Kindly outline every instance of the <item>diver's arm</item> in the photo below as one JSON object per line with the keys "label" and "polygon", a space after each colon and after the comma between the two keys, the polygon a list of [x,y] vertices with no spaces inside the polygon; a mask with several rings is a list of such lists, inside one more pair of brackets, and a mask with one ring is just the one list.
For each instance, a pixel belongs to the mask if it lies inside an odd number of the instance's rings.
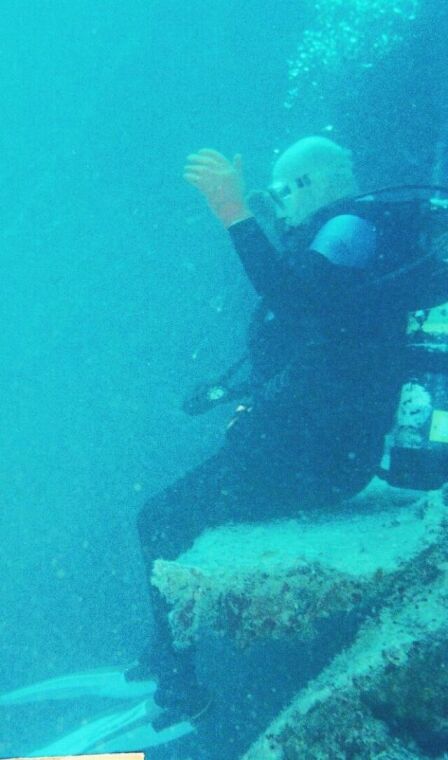
{"label": "diver's arm", "polygon": [[343,299],[345,292],[364,281],[365,271],[375,254],[376,244],[376,232],[374,227],[364,219],[351,215],[342,215],[330,219],[321,229],[313,240],[309,249],[299,250],[288,257],[280,257],[254,219],[248,219],[232,225],[229,230],[234,246],[255,289],[269,301],[271,308],[284,304],[291,310],[295,308],[302,310],[306,305],[319,306],[327,297]]}
{"label": "diver's arm", "polygon": [[253,286],[258,293],[266,298],[271,308],[283,305],[290,310],[296,306],[298,310],[302,310],[306,304],[312,304],[326,297],[334,284],[337,268],[320,253],[310,250],[298,252],[288,259],[280,257],[262,231],[255,219],[251,218],[234,224],[228,230],[236,251]]}
{"label": "diver's arm", "polygon": [[202,193],[214,214],[229,231],[237,252],[256,291],[268,299],[272,309],[285,305],[290,310],[301,310],[308,304],[318,305],[340,285],[343,290],[347,277],[343,270],[349,270],[349,280],[358,278],[357,263],[350,260],[350,255],[354,249],[352,240],[353,230],[342,224],[342,230],[336,219],[336,229],[331,228],[319,243],[313,250],[299,251],[288,259],[280,258],[252,215],[245,202],[244,183],[240,154],[230,160],[216,150],[204,149],[188,156],[183,177]]}

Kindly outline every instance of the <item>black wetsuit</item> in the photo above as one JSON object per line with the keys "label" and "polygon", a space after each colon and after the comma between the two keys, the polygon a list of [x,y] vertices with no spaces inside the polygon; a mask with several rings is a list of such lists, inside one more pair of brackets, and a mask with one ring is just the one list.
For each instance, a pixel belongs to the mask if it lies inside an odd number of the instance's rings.
{"label": "black wetsuit", "polygon": [[[237,414],[219,452],[148,501],[138,519],[138,530],[149,576],[155,558],[173,559],[189,547],[202,530],[228,522],[260,521],[283,517],[293,517],[297,510],[330,505],[361,490],[373,476],[380,460],[384,435],[391,426],[401,380],[399,356],[405,333],[406,312],[397,310],[386,292],[371,295],[366,287],[366,268],[336,263],[313,249],[297,250],[280,259],[253,218],[233,225],[229,233],[247,274],[263,302],[250,342],[253,395],[245,410]],[[193,679],[191,652],[176,654],[171,648],[166,605],[154,588],[150,587],[155,619],[155,638],[147,666],[150,673],[159,676],[160,691],[169,694],[159,701],[170,704],[169,692],[179,694],[179,681]]]}

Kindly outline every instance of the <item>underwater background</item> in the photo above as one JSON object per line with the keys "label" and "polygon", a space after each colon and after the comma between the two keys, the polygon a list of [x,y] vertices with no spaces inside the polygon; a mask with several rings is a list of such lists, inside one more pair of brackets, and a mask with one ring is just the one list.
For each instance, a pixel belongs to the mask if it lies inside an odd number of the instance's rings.
{"label": "underwater background", "polygon": [[[224,232],[182,177],[184,156],[203,145],[228,153],[242,152],[249,188],[266,187],[275,155],[303,135],[323,134],[352,149],[364,189],[409,182],[448,181],[448,81],[448,6],[440,0],[284,0],[280,2],[223,0],[128,0],[3,0],[0,33],[1,293],[0,538],[0,692],[69,672],[132,662],[146,642],[151,626],[135,523],[143,501],[218,448],[230,409],[221,408],[204,417],[189,418],[180,409],[185,394],[196,382],[218,374],[241,354],[254,297]],[[79,723],[78,706],[2,709],[0,717],[0,756],[29,751]],[[234,757],[223,732],[222,760]]]}

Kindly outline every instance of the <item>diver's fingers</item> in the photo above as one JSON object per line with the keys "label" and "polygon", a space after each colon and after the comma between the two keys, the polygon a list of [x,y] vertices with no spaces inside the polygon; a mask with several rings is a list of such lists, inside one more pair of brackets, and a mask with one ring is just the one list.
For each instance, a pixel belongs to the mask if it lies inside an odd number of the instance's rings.
{"label": "diver's fingers", "polygon": [[183,177],[187,182],[206,194],[214,193],[218,191],[222,191],[224,187],[230,187],[229,182],[232,183],[237,176],[237,182],[242,182],[242,176],[241,155],[237,153],[231,161],[217,151],[205,148],[187,156],[183,172]]}
{"label": "diver's fingers", "polygon": [[189,183],[197,187],[201,186],[201,176],[197,174],[190,172],[184,172],[183,175],[184,180],[185,180]]}
{"label": "diver's fingers", "polygon": [[199,189],[204,190],[216,186],[218,174],[204,169],[187,168],[184,170],[183,177],[185,180]]}
{"label": "diver's fingers", "polygon": [[223,176],[227,173],[227,168],[224,169],[212,160],[207,158],[200,159],[195,153],[188,157],[183,170],[183,175],[184,179],[197,187],[213,184],[221,181]]}
{"label": "diver's fingers", "polygon": [[221,165],[225,165],[226,166],[230,164],[229,160],[220,152],[213,149],[207,148],[203,148],[198,151],[198,155],[208,158],[212,160]]}
{"label": "diver's fingers", "polygon": [[214,174],[217,175],[223,172],[222,171],[221,168],[215,164],[210,162],[198,161],[195,156],[192,156],[187,158],[183,171],[186,173],[200,175],[202,176],[206,174],[210,175]]}
{"label": "diver's fingers", "polygon": [[223,165],[222,162],[216,160],[213,156],[205,155],[200,152],[187,155],[186,162],[187,164],[191,164],[207,166],[214,167],[220,167]]}
{"label": "diver's fingers", "polygon": [[186,159],[186,164],[193,166],[200,166],[219,167],[219,165],[212,159],[205,156],[201,156],[196,153],[191,153]]}
{"label": "diver's fingers", "polygon": [[228,171],[227,167],[223,167],[211,160],[205,159],[200,160],[194,155],[187,158],[184,168],[184,173],[190,173],[208,177],[223,175]]}
{"label": "diver's fingers", "polygon": [[214,177],[219,177],[223,173],[215,168],[217,167],[207,165],[192,163],[186,163],[183,170],[184,174],[193,175],[199,178],[206,178],[211,179]]}

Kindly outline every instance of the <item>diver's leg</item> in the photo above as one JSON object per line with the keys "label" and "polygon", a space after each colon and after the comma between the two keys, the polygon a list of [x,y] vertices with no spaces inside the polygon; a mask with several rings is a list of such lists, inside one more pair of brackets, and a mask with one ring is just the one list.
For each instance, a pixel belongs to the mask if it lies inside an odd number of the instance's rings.
{"label": "diver's leg", "polygon": [[[138,519],[139,536],[148,577],[148,583],[154,619],[154,630],[152,644],[140,661],[139,667],[128,673],[128,678],[140,679],[156,676],[159,686],[156,699],[162,706],[179,706],[186,695],[195,695],[194,649],[178,651],[173,647],[168,618],[168,606],[157,590],[150,583],[154,560],[159,559],[174,560],[191,545],[203,530],[231,521],[250,522],[293,516],[299,506],[304,506],[310,495],[300,475],[298,457],[285,443],[265,435],[266,421],[250,414],[238,421],[238,426],[218,453],[148,501]],[[317,486],[315,480],[311,485],[311,490]]]}
{"label": "diver's leg", "polygon": [[138,666],[127,673],[128,680],[156,677],[158,681],[156,700],[160,706],[170,708],[180,713],[192,714],[195,709],[203,707],[204,695],[196,683],[194,662],[195,653],[193,648],[179,651],[174,648],[168,619],[169,608],[163,598],[150,582],[154,561],[158,559],[173,560],[188,548],[204,529],[227,521],[238,515],[240,499],[241,463],[234,458],[230,449],[224,447],[220,452],[188,473],[162,492],[151,498],[143,508],[138,519],[138,529],[143,556],[148,578],[148,584],[154,624],[151,644],[140,659]]}

